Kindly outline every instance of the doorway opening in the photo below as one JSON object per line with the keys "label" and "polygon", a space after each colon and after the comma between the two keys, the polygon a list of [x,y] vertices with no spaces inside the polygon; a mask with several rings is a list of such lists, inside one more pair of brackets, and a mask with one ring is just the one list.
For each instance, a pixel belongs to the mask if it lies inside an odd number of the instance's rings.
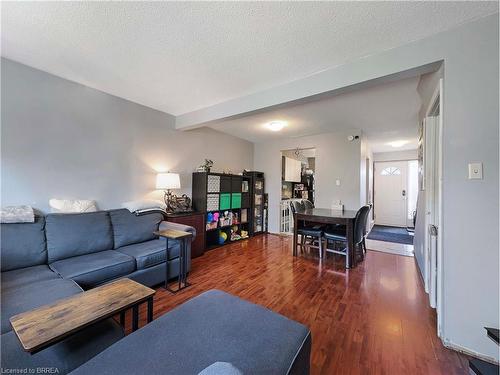
{"label": "doorway opening", "polygon": [[374,225],[371,230],[368,238],[376,248],[384,249],[410,256],[413,256],[413,244],[418,188],[418,160],[408,160],[374,161]]}
{"label": "doorway opening", "polygon": [[418,160],[409,160],[407,161],[391,161],[375,162],[374,174],[375,184],[374,211],[375,225],[406,228],[413,232],[417,197],[418,191]]}
{"label": "doorway opening", "polygon": [[293,234],[293,219],[290,208],[290,203],[295,200],[309,200],[314,206],[315,200],[315,182],[316,148],[298,148],[291,150],[281,150],[281,160],[282,174],[281,178],[280,231],[282,233],[289,234]]}

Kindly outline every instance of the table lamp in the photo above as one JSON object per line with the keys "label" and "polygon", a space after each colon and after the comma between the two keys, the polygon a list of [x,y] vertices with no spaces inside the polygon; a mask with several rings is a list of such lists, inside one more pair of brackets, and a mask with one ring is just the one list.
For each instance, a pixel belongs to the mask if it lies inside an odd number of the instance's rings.
{"label": "table lamp", "polygon": [[173,211],[172,206],[172,199],[173,195],[171,189],[180,189],[180,179],[179,174],[167,172],[168,173],[158,173],[156,179],[156,189],[164,190],[164,200],[167,207],[167,211]]}

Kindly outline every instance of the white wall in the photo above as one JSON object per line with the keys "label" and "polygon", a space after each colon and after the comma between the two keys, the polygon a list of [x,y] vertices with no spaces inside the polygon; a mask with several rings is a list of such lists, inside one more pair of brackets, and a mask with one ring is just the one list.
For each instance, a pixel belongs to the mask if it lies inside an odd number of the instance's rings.
{"label": "white wall", "polygon": [[[266,191],[269,195],[269,231],[274,232],[279,232],[279,205],[281,197],[281,151],[299,148],[316,148],[315,159],[316,166],[315,173],[315,206],[329,208],[334,201],[340,199],[347,209],[358,209],[360,202],[360,174],[359,169],[361,152],[359,139],[352,142],[347,140],[347,136],[353,134],[352,130],[343,132],[331,133],[255,144],[254,157],[254,169],[265,173],[266,183]],[[341,179],[341,186],[335,186],[335,179]]]}
{"label": "white wall", "polygon": [[377,153],[373,153],[373,159],[376,163],[376,161],[397,161],[414,160],[418,160],[418,154],[417,150],[402,150],[404,151],[383,152]]}
{"label": "white wall", "polygon": [[156,170],[169,170],[181,173],[181,191],[191,196],[191,174],[207,157],[215,161],[214,170],[230,169],[234,172],[239,172],[244,168],[253,169],[253,145],[249,142],[206,128],[185,132],[174,130],[174,119],[171,115],[142,106],[25,66],[9,60],[1,59],[1,109],[1,195],[2,205],[30,204],[39,209],[48,211],[48,198],[95,199],[101,209],[120,207],[121,202],[144,197],[162,198],[162,192],[154,191]]}

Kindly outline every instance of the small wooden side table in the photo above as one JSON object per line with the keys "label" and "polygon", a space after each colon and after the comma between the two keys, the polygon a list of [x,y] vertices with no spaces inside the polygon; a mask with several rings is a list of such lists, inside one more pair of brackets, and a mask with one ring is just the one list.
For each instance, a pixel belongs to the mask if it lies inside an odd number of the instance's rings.
{"label": "small wooden side table", "polygon": [[[192,234],[188,232],[176,230],[163,230],[154,232],[157,235],[166,239],[165,268],[165,289],[174,294],[187,287],[191,285],[187,280],[187,241],[190,241],[192,238]],[[176,290],[172,289],[168,286],[168,280],[169,274],[168,270],[169,264],[169,240],[177,240],[180,242],[179,255],[179,266],[178,287]]]}

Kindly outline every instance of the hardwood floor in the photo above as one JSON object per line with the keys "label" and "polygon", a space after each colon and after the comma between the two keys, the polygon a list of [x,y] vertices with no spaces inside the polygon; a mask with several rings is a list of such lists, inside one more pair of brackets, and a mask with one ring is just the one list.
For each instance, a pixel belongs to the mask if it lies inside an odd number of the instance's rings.
{"label": "hardwood floor", "polygon": [[[264,235],[213,250],[193,260],[189,281],[194,285],[174,296],[159,287],[155,296],[154,317],[158,317],[180,304],[204,291],[215,288],[231,293],[252,302],[259,304],[308,326],[312,332],[311,374],[468,374],[467,357],[444,348],[436,334],[435,314],[428,304],[413,258],[372,251],[368,251],[365,260],[352,270],[345,270],[342,256],[335,259],[331,255],[321,264],[314,255],[303,255],[293,258],[291,249],[292,239],[275,235]],[[146,312],[144,307],[141,311],[141,326],[145,324]]]}

